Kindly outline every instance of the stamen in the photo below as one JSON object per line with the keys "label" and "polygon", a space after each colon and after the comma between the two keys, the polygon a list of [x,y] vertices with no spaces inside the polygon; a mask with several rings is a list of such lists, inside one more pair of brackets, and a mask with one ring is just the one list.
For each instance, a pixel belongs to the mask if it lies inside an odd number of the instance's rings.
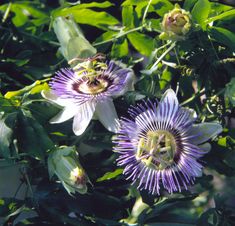
{"label": "stamen", "polygon": [[152,168],[161,170],[166,168],[171,165],[172,165],[174,156],[176,152],[176,142],[174,137],[170,132],[161,130],[157,130],[159,131],[148,131],[146,135],[146,138],[140,138],[137,149],[136,158],[138,161],[142,161],[145,165]]}

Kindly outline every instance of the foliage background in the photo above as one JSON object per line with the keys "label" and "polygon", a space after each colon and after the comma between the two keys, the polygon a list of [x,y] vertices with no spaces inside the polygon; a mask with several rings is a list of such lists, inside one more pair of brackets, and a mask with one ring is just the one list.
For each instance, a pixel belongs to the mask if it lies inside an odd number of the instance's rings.
{"label": "foliage background", "polygon": [[[30,196],[21,201],[16,198],[19,187],[15,196],[10,198],[0,197],[0,215],[4,225],[40,225],[106,225],[126,225],[131,222],[137,225],[157,226],[210,225],[235,225],[235,178],[235,114],[235,60],[234,56],[235,46],[235,8],[229,1],[222,3],[217,1],[199,0],[172,1],[162,0],[90,1],[81,1],[81,3],[68,1],[31,0],[33,1],[6,1],[0,5],[0,78],[1,82],[0,105],[0,157],[8,161],[10,165],[20,164],[21,172],[21,182],[29,188]],[[213,150],[204,157],[204,174],[189,191],[171,195],[164,192],[160,196],[152,196],[145,192],[139,192],[125,180],[115,162],[117,155],[112,152],[112,133],[106,131],[98,121],[92,121],[85,133],[77,138],[71,130],[71,121],[56,125],[49,125],[48,120],[57,113],[58,109],[41,98],[40,91],[47,87],[46,83],[54,72],[68,64],[58,50],[59,45],[51,25],[54,17],[72,15],[82,29],[86,37],[98,50],[133,67],[138,79],[135,90],[115,100],[115,105],[120,116],[125,115],[130,104],[134,104],[144,97],[149,98],[160,98],[165,89],[171,87],[178,90],[178,97],[183,106],[191,107],[197,111],[200,121],[219,121],[224,127],[223,133],[216,139],[211,142]],[[62,145],[75,146],[80,153],[80,160],[92,183],[86,195],[77,194],[73,197],[69,196],[60,183],[56,183],[57,178],[49,179],[47,168],[47,158],[49,151]],[[173,8],[176,2],[183,8],[190,11],[197,26],[186,40],[178,43],[169,51],[165,41],[160,40],[158,36],[161,30],[160,23],[164,14]],[[37,214],[32,217],[22,215],[23,213],[33,211]],[[154,71],[149,70],[155,61],[159,61]],[[10,178],[1,178],[1,184]],[[15,221],[20,214],[21,218]]]}

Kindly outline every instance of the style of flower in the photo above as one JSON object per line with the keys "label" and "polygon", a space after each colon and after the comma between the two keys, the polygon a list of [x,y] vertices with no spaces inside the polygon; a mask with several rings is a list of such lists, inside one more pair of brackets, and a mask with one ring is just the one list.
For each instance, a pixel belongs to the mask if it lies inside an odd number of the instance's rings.
{"label": "style of flower", "polygon": [[162,39],[166,39],[174,41],[178,41],[183,40],[185,39],[187,34],[188,34],[192,27],[192,21],[190,13],[180,8],[180,6],[176,4],[174,9],[170,11],[171,12],[165,14],[161,25],[163,31],[160,35],[161,40]]}
{"label": "style of flower", "polygon": [[169,193],[180,192],[184,189],[187,189],[190,185],[194,184],[195,178],[202,176],[202,166],[199,159],[210,150],[210,144],[204,142],[215,136],[222,131],[221,125],[213,122],[194,124],[196,117],[196,113],[192,110],[180,106],[175,93],[172,89],[168,89],[159,103],[150,101],[145,102],[129,109],[130,119],[126,118],[122,118],[120,123],[121,125],[115,142],[116,144],[115,149],[120,155],[116,163],[120,166],[124,166],[124,174],[135,183],[138,183],[138,189],[143,189],[147,190],[151,193],[160,195],[161,187],[164,187]]}
{"label": "style of flower", "polygon": [[80,63],[72,69],[63,69],[56,73],[56,75],[48,85],[52,88],[48,91],[43,90],[42,96],[48,100],[61,106],[65,109],[49,121],[52,123],[60,123],[74,117],[73,124],[73,130],[76,135],[80,135],[84,132],[92,118],[98,118],[101,123],[110,131],[117,132],[119,125],[118,117],[113,102],[113,98],[124,94],[125,92],[133,89],[135,77],[133,71],[129,68],[124,68],[122,64],[112,61],[104,63],[101,56],[94,56],[96,57],[86,59],[84,62]]}

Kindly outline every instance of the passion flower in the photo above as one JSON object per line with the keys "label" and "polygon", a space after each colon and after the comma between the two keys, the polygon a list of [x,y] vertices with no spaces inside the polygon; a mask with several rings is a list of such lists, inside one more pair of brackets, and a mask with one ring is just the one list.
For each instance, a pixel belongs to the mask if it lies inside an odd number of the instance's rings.
{"label": "passion flower", "polygon": [[120,155],[117,161],[119,166],[124,166],[124,173],[133,183],[137,183],[139,189],[145,189],[154,194],[160,194],[161,187],[165,188],[169,193],[180,192],[183,188],[187,189],[189,185],[193,184],[196,177],[202,176],[202,166],[199,159],[210,150],[210,144],[202,144],[207,140],[215,136],[222,131],[221,125],[217,123],[208,123],[194,124],[196,116],[193,110],[184,108],[179,105],[176,95],[173,90],[168,89],[159,103],[150,101],[144,102],[136,107],[132,107],[129,111],[131,119],[125,118],[121,118],[121,125],[115,143],[117,144],[115,149]]}
{"label": "passion flower", "polygon": [[161,40],[162,39],[166,39],[176,41],[184,40],[189,32],[191,30],[192,26],[191,14],[183,9],[181,9],[177,4],[174,9],[168,13],[165,14],[161,25],[163,31],[160,35]]}
{"label": "passion flower", "polygon": [[55,116],[50,122],[53,123],[60,123],[74,117],[73,124],[73,130],[76,135],[80,135],[84,132],[93,116],[99,119],[102,124],[110,131],[117,132],[119,124],[117,114],[113,102],[113,98],[122,95],[127,91],[133,89],[135,77],[132,69],[124,68],[119,62],[119,64],[113,61],[103,62],[96,57],[94,58],[90,58],[81,63],[77,64],[77,66],[72,69],[63,69],[56,73],[56,75],[49,84],[52,90],[42,92],[43,97],[54,103],[58,104],[64,108],[61,113]]}

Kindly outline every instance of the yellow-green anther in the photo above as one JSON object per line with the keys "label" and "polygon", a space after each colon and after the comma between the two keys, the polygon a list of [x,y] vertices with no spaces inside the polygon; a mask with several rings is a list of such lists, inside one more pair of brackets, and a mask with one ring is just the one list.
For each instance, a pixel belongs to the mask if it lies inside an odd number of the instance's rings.
{"label": "yellow-green anther", "polygon": [[149,131],[146,135],[146,139],[142,138],[140,138],[138,145],[136,156],[136,159],[141,161],[147,166],[159,169],[163,169],[167,167],[169,163],[173,162],[173,157],[176,150],[176,146],[174,137],[169,133],[169,132],[161,130],[157,130],[159,131]]}

